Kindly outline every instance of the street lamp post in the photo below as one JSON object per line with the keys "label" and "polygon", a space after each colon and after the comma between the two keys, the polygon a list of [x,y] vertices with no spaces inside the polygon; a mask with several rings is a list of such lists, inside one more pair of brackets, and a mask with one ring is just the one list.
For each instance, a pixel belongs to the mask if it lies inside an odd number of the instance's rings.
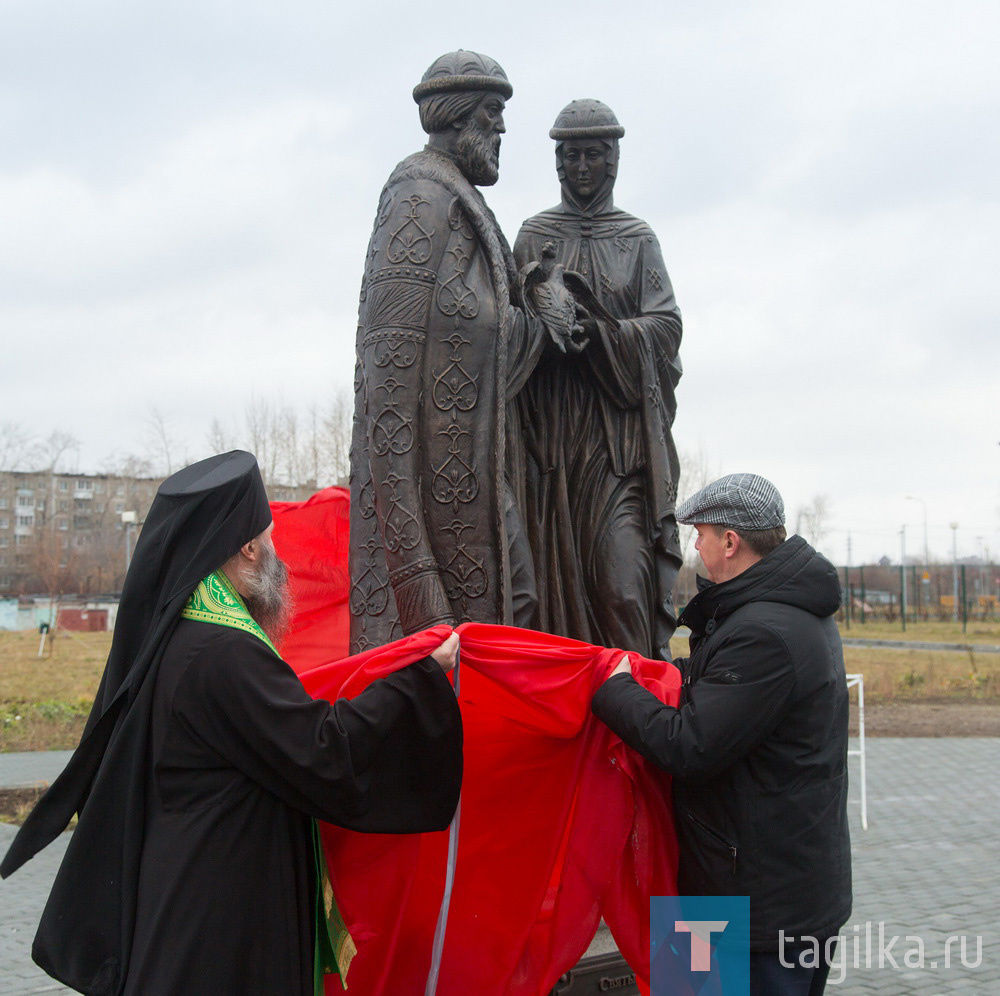
{"label": "street lamp post", "polygon": [[906,525],[903,524],[900,531],[901,543],[901,614],[902,628],[905,633],[906,627],[907,595],[906,563],[905,538]]}
{"label": "street lamp post", "polygon": [[958,568],[957,555],[957,536],[958,522],[953,522],[949,525],[953,533],[953,590],[954,620],[957,624],[959,617],[959,609],[958,605],[959,601]]}
{"label": "street lamp post", "polygon": [[924,558],[925,570],[929,565],[928,526],[927,507],[926,503],[923,499],[914,496],[905,496],[906,500],[918,502],[922,505],[923,513]]}
{"label": "street lamp post", "polygon": [[125,527],[125,558],[124,562],[126,575],[129,568],[132,553],[131,546],[132,531],[137,521],[137,511],[124,511],[120,513],[122,522]]}

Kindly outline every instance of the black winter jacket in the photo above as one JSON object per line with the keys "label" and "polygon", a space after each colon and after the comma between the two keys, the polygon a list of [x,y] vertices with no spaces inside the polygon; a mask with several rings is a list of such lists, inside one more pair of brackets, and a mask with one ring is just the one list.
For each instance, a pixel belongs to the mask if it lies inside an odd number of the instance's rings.
{"label": "black winter jacket", "polygon": [[680,621],[691,628],[691,657],[675,661],[684,678],[680,710],[664,705],[626,674],[607,680],[594,696],[592,710],[628,744],[673,776],[673,798],[680,851],[678,888],[682,895],[748,895],[751,901],[751,950],[777,950],[779,934],[822,938],[835,935],[849,916],[852,902],[850,841],[846,815],[848,704],[841,640],[832,616],[840,604],[840,588],[835,567],[796,535],[739,576],[719,584],[706,583],[685,609]]}

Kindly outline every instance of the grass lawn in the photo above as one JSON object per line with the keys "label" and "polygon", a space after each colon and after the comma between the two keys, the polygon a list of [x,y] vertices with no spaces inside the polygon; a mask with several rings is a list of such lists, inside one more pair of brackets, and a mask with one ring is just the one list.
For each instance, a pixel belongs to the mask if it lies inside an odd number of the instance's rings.
{"label": "grass lawn", "polygon": [[[975,644],[1000,645],[1000,621],[968,622],[968,633],[962,634],[961,623],[942,622],[908,623],[906,632],[902,633],[899,621],[893,624],[880,621],[852,625],[849,630],[841,623],[840,630],[844,637],[858,639],[919,641],[970,645],[971,651],[914,650],[877,647],[844,647],[847,672],[863,674],[866,700],[878,702],[897,701],[945,701],[956,700],[993,701],[1000,705],[1000,654],[975,652]],[[688,654],[687,639],[676,637],[671,642],[672,653],[679,657]],[[856,690],[852,690],[852,700],[856,699]]]}
{"label": "grass lawn", "polygon": [[841,622],[840,629],[843,636],[858,639],[901,640],[950,643],[1000,645],[1000,620],[968,620],[966,632],[962,633],[962,623],[936,621],[918,622],[908,621],[905,633],[899,620],[891,623],[881,620],[869,620],[863,625],[855,618],[849,629]]}
{"label": "grass lawn", "polygon": [[[46,641],[45,657],[37,657],[39,638],[36,632],[0,632],[0,751],[71,749],[78,743],[110,649],[111,633],[56,632],[54,642]],[[844,649],[847,671],[863,673],[866,697],[870,701],[980,701],[1000,703],[1000,654],[848,647]],[[936,623],[909,624],[906,633],[885,623],[852,626],[844,635],[877,639],[905,639],[952,643],[1000,643],[1000,623],[970,623],[968,634],[962,635],[960,624]],[[670,645],[675,656],[687,655],[687,639],[676,637]]]}
{"label": "grass lawn", "polygon": [[0,632],[0,751],[74,748],[78,742],[97,689],[111,643],[111,633],[75,633],[57,630],[54,641],[46,640],[45,656],[38,658],[39,635],[34,631],[16,632]]}

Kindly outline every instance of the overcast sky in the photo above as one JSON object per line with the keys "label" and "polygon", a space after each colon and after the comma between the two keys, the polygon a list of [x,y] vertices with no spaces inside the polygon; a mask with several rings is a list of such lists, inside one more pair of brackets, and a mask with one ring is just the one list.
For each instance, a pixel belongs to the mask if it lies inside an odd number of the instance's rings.
{"label": "overcast sky", "polygon": [[717,473],[748,469],[770,477],[784,494],[792,527],[798,506],[826,494],[831,510],[825,552],[843,564],[850,531],[853,562],[899,553],[900,526],[907,525],[907,549],[922,552],[925,506],[931,556],[948,557],[956,520],[959,556],[1000,551],[1000,350],[998,335],[1000,254],[1000,8],[992,2],[624,2],[456,4],[402,3],[189,0],[0,0],[0,422],[15,421],[40,436],[63,429],[79,438],[78,469],[96,472],[109,455],[142,452],[144,423],[157,408],[190,459],[207,455],[206,431],[214,417],[237,423],[251,395],[304,407],[351,383],[359,278],[380,188],[395,162],[424,144],[410,90],[437,55],[462,46],[499,59],[513,83],[498,184],[485,193],[510,240],[524,218],[559,200],[548,129],[560,108],[573,98],[596,97],[611,105],[626,128],[615,200],[657,231],[685,321],[676,439]]}

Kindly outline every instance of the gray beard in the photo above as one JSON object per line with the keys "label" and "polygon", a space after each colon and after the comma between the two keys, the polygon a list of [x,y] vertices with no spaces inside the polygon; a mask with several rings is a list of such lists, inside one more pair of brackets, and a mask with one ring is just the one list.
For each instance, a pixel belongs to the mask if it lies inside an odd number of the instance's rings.
{"label": "gray beard", "polygon": [[460,169],[468,181],[477,186],[491,186],[497,182],[499,175],[499,155],[500,135],[486,135],[475,124],[465,123],[455,144],[455,158]]}
{"label": "gray beard", "polygon": [[245,591],[244,601],[251,615],[275,646],[279,646],[287,634],[290,626],[292,607],[287,568],[270,546],[263,546],[259,566],[252,572],[245,574],[242,579]]}

